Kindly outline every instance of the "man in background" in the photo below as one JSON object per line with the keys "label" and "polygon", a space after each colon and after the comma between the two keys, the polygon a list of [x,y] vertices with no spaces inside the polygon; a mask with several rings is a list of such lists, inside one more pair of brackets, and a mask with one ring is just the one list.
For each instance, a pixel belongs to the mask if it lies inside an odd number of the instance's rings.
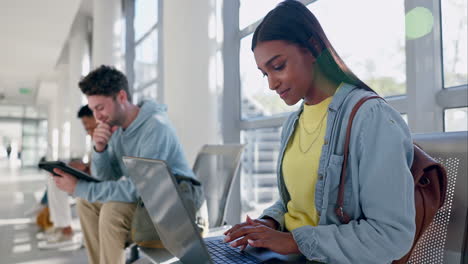
{"label": "man in background", "polygon": [[[39,235],[38,239],[43,239],[46,241],[38,243],[38,248],[43,249],[57,249],[72,246],[81,243],[81,239],[74,237],[75,233],[71,225],[72,220],[70,203],[69,202],[69,194],[59,189],[53,181],[53,177],[49,177],[46,195],[47,195],[49,214],[53,227],[45,231],[44,235]],[[92,112],[89,107],[86,105],[81,107],[77,114],[77,116],[81,121],[88,135],[91,137],[97,124]],[[75,160],[70,162],[69,165],[73,167],[89,174],[90,172],[90,167],[89,163],[85,163],[81,160]]]}
{"label": "man in background", "polygon": [[[78,118],[80,118],[84,128],[89,136],[92,137],[94,131],[97,126],[97,122],[93,115],[93,113],[91,109],[90,109],[88,105],[83,105],[85,106],[82,106],[78,113]],[[91,174],[90,167],[90,163],[84,163],[81,161],[72,161],[68,164],[71,166],[82,171],[86,172],[87,174]],[[89,159],[90,160],[91,160],[90,156],[93,149],[89,149],[89,153],[87,155]]]}
{"label": "man in background", "polygon": [[137,105],[133,104],[129,92],[127,79],[124,74],[112,67],[103,65],[91,72],[79,82],[81,90],[87,97],[89,106],[98,122],[98,125],[93,134],[94,150],[92,154],[92,176],[98,178],[101,182],[87,182],[76,178],[69,174],[56,169],[54,171],[63,177],[54,177],[58,187],[65,191],[78,197],[77,206],[89,260],[90,264],[99,263],[125,263],[124,249],[125,243],[130,237],[130,230],[138,196],[134,185],[126,176],[127,170],[122,160],[122,156],[132,156],[166,161],[174,174],[194,178],[196,177],[189,166],[182,148],[166,113],[166,106],[149,100]]}

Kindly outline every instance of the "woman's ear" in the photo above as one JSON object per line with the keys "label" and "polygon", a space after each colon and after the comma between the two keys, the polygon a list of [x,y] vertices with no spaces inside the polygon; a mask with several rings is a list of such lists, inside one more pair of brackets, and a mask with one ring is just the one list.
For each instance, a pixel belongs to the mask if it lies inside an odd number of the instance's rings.
{"label": "woman's ear", "polygon": [[311,64],[315,64],[316,60],[316,58],[314,54],[313,55],[312,51],[307,48],[305,48],[301,47],[300,50],[303,55],[311,62],[313,63]]}
{"label": "woman's ear", "polygon": [[312,49],[311,51],[314,56],[314,57],[318,57],[322,52],[323,49],[319,42],[314,37],[310,37],[308,41],[309,44],[311,49]]}

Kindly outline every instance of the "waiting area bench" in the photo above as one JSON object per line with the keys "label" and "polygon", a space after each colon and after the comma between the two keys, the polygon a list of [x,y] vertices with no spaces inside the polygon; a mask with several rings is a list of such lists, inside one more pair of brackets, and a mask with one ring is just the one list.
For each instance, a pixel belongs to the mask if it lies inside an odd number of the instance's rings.
{"label": "waiting area bench", "polygon": [[[417,245],[410,259],[409,263],[416,264],[425,264],[429,263],[434,264],[461,264],[468,263],[468,131],[462,132],[431,133],[423,134],[414,134],[413,137],[415,143],[439,162],[443,164],[447,170],[448,182],[446,199],[444,205],[437,214],[433,222],[428,229],[423,235]],[[167,252],[162,252],[159,250],[140,248],[141,253],[144,257],[139,259],[136,263],[140,264],[153,263],[157,263],[152,256],[156,254],[161,261],[161,255],[166,263],[179,263]]]}
{"label": "waiting area bench", "polygon": [[468,240],[468,164],[468,131],[462,132],[451,132],[441,133],[419,134],[413,135],[414,141],[425,151],[433,157],[439,162],[444,165],[447,171],[448,182],[446,199],[444,205],[437,214],[433,222],[418,243],[410,259],[409,263],[454,264],[468,263],[468,250],[467,246]]}

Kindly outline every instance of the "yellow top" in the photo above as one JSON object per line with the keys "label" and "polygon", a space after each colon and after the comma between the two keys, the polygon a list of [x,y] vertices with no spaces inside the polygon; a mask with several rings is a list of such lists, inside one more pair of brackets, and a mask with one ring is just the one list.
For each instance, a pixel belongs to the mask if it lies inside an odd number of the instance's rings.
{"label": "yellow top", "polygon": [[327,123],[328,107],[333,97],[330,97],[315,105],[308,105],[304,104],[304,109],[300,116],[295,130],[288,143],[283,160],[282,167],[283,177],[291,199],[287,205],[287,212],[285,215],[285,222],[286,228],[290,231],[305,225],[317,226],[319,221],[319,216],[315,207],[315,186],[317,181],[319,162],[322,146],[323,146]]}

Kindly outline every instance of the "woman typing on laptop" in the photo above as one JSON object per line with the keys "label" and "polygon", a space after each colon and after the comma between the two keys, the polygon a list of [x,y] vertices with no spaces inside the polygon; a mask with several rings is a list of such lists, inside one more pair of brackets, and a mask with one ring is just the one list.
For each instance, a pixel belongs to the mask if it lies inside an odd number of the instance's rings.
{"label": "woman typing on laptop", "polygon": [[252,40],[252,48],[258,68],[268,80],[270,89],[276,92],[289,106],[303,100],[300,110],[291,114],[283,126],[277,170],[280,199],[257,219],[247,218],[246,222],[236,225],[225,233],[225,241],[243,249],[247,246],[267,248],[282,254],[302,253],[309,260],[330,263],[389,263],[405,255],[411,247],[415,230],[414,186],[410,168],[413,158],[413,147],[409,129],[399,114],[382,100],[370,100],[363,104],[354,119],[350,139],[344,194],[344,210],[350,217],[349,223],[342,223],[336,214],[338,189],[343,161],[343,148],[349,116],[354,106],[362,97],[376,94],[349,70],[333,48],[314,15],[301,2],[290,0],[281,3],[267,14],[255,31]]}

